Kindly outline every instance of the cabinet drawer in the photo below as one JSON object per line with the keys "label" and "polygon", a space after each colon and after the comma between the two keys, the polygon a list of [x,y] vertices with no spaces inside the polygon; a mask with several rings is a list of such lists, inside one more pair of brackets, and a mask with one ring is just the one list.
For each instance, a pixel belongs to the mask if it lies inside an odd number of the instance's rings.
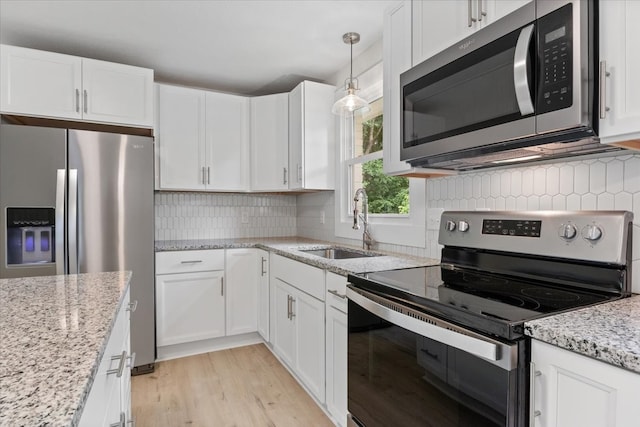
{"label": "cabinet drawer", "polygon": [[224,266],[225,258],[223,249],[215,250],[200,250],[178,251],[160,252],[156,253],[156,274],[167,274],[204,271],[219,270],[223,270]]}
{"label": "cabinet drawer", "polygon": [[343,276],[331,272],[327,272],[326,277],[326,301],[328,304],[345,313],[347,312],[347,305],[346,292],[347,278]]}
{"label": "cabinet drawer", "polygon": [[272,276],[281,280],[320,300],[325,301],[325,291],[324,270],[284,257],[272,254],[270,264]]}

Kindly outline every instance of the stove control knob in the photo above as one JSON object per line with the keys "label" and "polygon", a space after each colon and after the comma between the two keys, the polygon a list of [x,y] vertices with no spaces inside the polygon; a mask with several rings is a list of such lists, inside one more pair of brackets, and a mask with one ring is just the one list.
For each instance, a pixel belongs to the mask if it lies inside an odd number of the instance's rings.
{"label": "stove control knob", "polygon": [[566,240],[570,240],[576,237],[577,233],[577,230],[575,226],[571,224],[562,224],[559,230],[559,236],[564,239]]}
{"label": "stove control knob", "polygon": [[592,224],[585,226],[582,230],[582,237],[586,240],[590,242],[595,242],[601,239],[603,234],[602,230],[599,226]]}
{"label": "stove control knob", "polygon": [[469,223],[466,221],[462,220],[458,222],[458,228],[460,232],[467,232],[469,228]]}
{"label": "stove control knob", "polygon": [[445,226],[446,230],[451,232],[456,230],[456,224],[454,221],[448,220],[450,221],[447,221]]}

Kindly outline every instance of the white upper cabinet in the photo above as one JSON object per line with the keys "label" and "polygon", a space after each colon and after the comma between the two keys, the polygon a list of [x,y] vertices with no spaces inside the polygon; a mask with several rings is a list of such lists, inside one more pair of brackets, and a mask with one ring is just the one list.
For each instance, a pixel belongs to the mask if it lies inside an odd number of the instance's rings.
{"label": "white upper cabinet", "polygon": [[293,190],[298,189],[328,190],[334,189],[335,167],[335,135],[334,128],[335,118],[331,112],[335,90],[334,86],[308,81],[303,81],[290,92],[289,97],[289,188]]}
{"label": "white upper cabinet", "polygon": [[1,45],[0,77],[1,81],[0,109],[2,113],[42,117],[78,120],[92,122],[145,127],[153,127],[153,70],[137,67],[6,45]]}
{"label": "white upper cabinet", "polygon": [[249,115],[250,111],[249,98],[242,96],[211,92],[206,92],[206,129],[205,133],[206,145],[206,155],[205,164],[207,168],[207,189],[225,191],[247,191],[249,187],[249,146],[250,142],[249,133]]}
{"label": "white upper cabinet", "polygon": [[247,97],[219,93],[168,85],[157,85],[158,110],[156,151],[159,158],[159,189],[222,191],[247,191],[249,182],[249,102]]}
{"label": "white upper cabinet", "polygon": [[205,190],[205,185],[204,155],[205,151],[205,93],[199,90],[167,85],[157,85],[157,106],[156,153],[159,158],[159,165],[160,189],[174,189]]}
{"label": "white upper cabinet", "polygon": [[280,191],[289,189],[289,174],[288,169],[289,159],[289,129],[288,125],[289,117],[289,93],[268,95],[251,98],[251,177],[251,190],[260,191]]}
{"label": "white upper cabinet", "polygon": [[640,3],[636,0],[608,0],[600,3],[599,17],[600,21],[599,41],[600,57],[600,90],[604,97],[601,101],[599,128],[599,136],[604,143],[614,143],[635,140],[635,147],[639,148],[640,130],[640,73],[640,53],[636,42],[640,39]]}
{"label": "white upper cabinet", "polygon": [[412,64],[411,42],[412,38],[412,18],[411,0],[406,0],[387,10],[384,17],[383,59],[383,94],[384,98],[383,113],[383,164],[384,172],[389,175],[424,176],[444,174],[451,174],[451,172],[424,168],[415,168],[400,159],[401,129],[401,110],[400,97],[401,93],[400,82],[400,74],[410,68]]}
{"label": "white upper cabinet", "polygon": [[412,1],[413,9],[413,65],[417,64],[452,45],[483,27],[493,22],[534,0],[416,0]]}
{"label": "white upper cabinet", "polygon": [[82,59],[83,73],[83,119],[98,122],[145,126],[152,127],[154,110],[153,101],[153,71],[149,69],[89,59]]}

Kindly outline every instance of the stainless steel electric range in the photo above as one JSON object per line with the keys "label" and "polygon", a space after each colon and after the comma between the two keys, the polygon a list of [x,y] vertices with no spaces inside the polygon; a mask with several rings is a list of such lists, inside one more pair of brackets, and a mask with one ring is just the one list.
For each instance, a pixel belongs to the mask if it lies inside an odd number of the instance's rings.
{"label": "stainless steel electric range", "polygon": [[348,275],[348,425],[353,426],[442,426],[529,426],[529,378],[530,344],[523,330],[525,321],[630,296],[632,213],[621,211],[537,212],[449,211],[442,214],[439,242],[443,246],[441,265],[352,275]]}

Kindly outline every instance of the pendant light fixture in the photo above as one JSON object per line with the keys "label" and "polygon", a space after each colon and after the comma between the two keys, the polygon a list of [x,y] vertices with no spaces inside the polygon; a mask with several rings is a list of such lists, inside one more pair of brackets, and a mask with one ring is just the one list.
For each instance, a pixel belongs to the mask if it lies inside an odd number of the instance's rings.
{"label": "pendant light fixture", "polygon": [[355,113],[362,114],[368,112],[370,109],[368,102],[362,98],[355,94],[358,91],[357,80],[353,78],[353,45],[360,41],[360,35],[355,32],[348,32],[343,35],[343,40],[345,44],[349,44],[351,52],[350,67],[350,77],[346,80],[345,85],[346,95],[334,103],[332,110],[333,114],[349,117]]}

